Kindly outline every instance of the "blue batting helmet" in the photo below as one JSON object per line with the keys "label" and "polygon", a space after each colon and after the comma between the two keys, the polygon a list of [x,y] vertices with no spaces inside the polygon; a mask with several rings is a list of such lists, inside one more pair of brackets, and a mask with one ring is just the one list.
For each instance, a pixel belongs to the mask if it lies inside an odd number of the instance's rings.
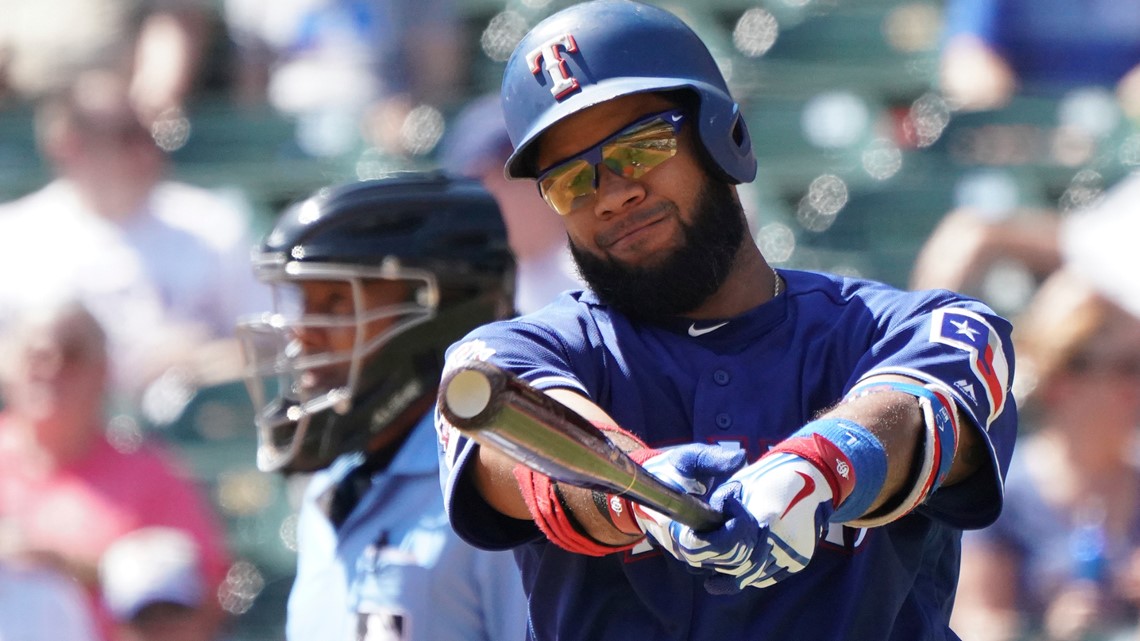
{"label": "blue batting helmet", "polygon": [[698,136],[709,157],[728,181],[739,183],[751,181],[756,175],[756,161],[743,118],[710,51],[694,32],[676,16],[660,8],[627,0],[597,0],[568,7],[539,22],[522,40],[507,62],[500,94],[509,134],[515,150],[505,165],[508,178],[536,177],[540,168],[534,166],[535,142],[551,125],[576,112],[617,97],[644,92],[688,91],[696,97]]}

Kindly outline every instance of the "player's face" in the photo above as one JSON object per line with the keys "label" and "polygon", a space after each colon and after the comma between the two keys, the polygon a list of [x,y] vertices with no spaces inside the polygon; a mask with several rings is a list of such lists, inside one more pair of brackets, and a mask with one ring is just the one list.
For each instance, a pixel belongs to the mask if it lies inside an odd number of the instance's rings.
{"label": "player's face", "polygon": [[[597,169],[595,194],[577,199],[563,218],[570,239],[579,250],[634,266],[653,265],[681,245],[684,239],[682,225],[691,221],[694,204],[705,174],[696,157],[691,140],[691,126],[685,126],[680,131],[675,154],[638,178],[623,177],[602,164]],[[609,138],[647,116],[677,108],[671,102],[655,94],[640,94],[616,99],[579,112],[554,125],[541,137],[537,162],[544,171]]]}
{"label": "player's face", "polygon": [[[682,130],[676,155],[636,179],[627,179],[600,168],[598,191],[589,201],[563,217],[570,240],[570,246],[582,277],[604,302],[633,318],[650,319],[682,315],[695,309],[716,292],[727,277],[747,232],[742,211],[730,186],[710,177],[697,159],[690,127]],[[550,142],[544,137],[539,163],[572,147],[572,127],[596,124],[603,140],[640,117],[674,107],[658,95],[630,96],[586,110],[552,129]]]}

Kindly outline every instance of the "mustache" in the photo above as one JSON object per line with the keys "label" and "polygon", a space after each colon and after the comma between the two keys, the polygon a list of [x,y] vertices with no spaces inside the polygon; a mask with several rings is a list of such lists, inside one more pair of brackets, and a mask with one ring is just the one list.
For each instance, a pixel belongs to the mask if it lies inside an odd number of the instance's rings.
{"label": "mustache", "polygon": [[618,223],[611,227],[596,233],[594,237],[595,244],[602,249],[608,248],[630,233],[670,214],[676,214],[678,207],[672,203],[661,203],[649,209],[625,215]]}
{"label": "mustache", "polygon": [[[707,180],[699,191],[691,224],[680,223],[685,239],[681,246],[652,265],[625,265],[612,257],[587,251],[570,242],[570,249],[582,277],[602,302],[634,320],[651,321],[683,314],[699,306],[723,283],[747,234],[743,213],[728,184]],[[647,215],[637,211],[633,218],[644,220]]]}

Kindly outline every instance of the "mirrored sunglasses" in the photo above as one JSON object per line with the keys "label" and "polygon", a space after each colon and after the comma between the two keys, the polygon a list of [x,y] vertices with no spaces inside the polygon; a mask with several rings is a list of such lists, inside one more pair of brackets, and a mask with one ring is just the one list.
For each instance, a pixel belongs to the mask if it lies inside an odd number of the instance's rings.
{"label": "mirrored sunglasses", "polygon": [[595,194],[599,183],[598,165],[603,165],[616,174],[635,181],[676,154],[678,135],[686,117],[682,110],[675,109],[642,117],[599,143],[572,157],[559,162],[540,174],[537,180],[538,189],[545,201],[560,215],[566,215],[583,204]]}

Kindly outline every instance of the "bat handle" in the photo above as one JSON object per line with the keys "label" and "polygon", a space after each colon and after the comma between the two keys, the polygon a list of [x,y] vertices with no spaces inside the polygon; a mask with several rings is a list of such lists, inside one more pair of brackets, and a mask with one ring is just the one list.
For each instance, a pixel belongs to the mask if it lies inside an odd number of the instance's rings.
{"label": "bat handle", "polygon": [[648,472],[615,446],[603,433],[579,415],[515,378],[498,366],[482,361],[472,361],[444,376],[440,391],[440,410],[448,421],[476,441],[496,447],[529,467],[560,481],[583,487],[603,488],[662,513],[699,531],[715,529],[725,518],[699,498],[669,486]]}
{"label": "bat handle", "polygon": [[725,516],[699,497],[679,491],[665,484],[649,473],[640,476],[627,496],[632,500],[642,503],[677,521],[689,526],[697,531],[708,531],[716,528],[723,524]]}
{"label": "bat handle", "polygon": [[699,532],[709,531],[720,527],[724,522],[725,518],[723,514],[715,510],[703,501],[690,495],[683,495],[689,498],[683,500],[675,507],[674,514],[676,520],[689,526]]}

